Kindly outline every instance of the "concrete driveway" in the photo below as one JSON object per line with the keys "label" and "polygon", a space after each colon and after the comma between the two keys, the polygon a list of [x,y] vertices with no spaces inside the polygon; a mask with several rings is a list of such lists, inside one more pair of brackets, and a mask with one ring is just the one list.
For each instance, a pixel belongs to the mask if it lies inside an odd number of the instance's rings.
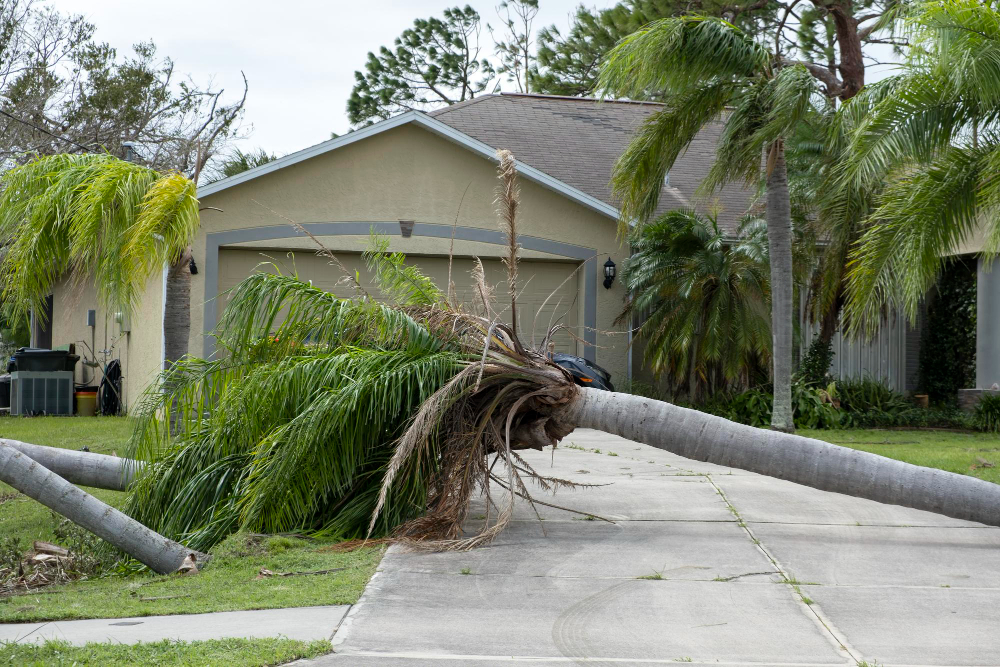
{"label": "concrete driveway", "polygon": [[493,546],[463,553],[407,553],[391,548],[358,605],[350,611],[334,637],[336,652],[316,664],[372,666],[557,664],[642,665],[682,662],[718,665],[903,665],[1000,665],[1000,530],[922,512],[826,493],[757,475],[692,461],[599,432],[577,430],[554,452],[530,452],[527,458],[540,472],[606,486],[560,492],[550,501],[613,520],[612,524],[540,506],[541,522],[524,502],[518,508],[516,521]]}

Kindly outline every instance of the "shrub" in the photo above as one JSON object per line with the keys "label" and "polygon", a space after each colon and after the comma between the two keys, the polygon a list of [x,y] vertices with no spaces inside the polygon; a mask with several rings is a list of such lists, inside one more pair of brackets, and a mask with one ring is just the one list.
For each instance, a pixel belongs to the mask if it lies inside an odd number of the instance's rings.
{"label": "shrub", "polygon": [[[823,387],[812,386],[802,381],[793,384],[793,409],[796,428],[821,429],[852,428],[923,428],[927,427],[964,428],[980,427],[978,418],[971,418],[954,407],[922,409],[913,404],[902,394],[893,390],[882,382],[867,378],[846,380]],[[717,395],[696,409],[741,423],[759,427],[770,426],[773,397],[769,387],[760,387],[734,395]],[[995,401],[991,407],[994,423],[1000,429],[1000,397],[989,397]]]}
{"label": "shrub", "polygon": [[796,428],[821,429],[832,429],[839,428],[843,422],[842,414],[832,402],[835,398],[833,385],[825,389],[814,387],[798,381],[792,387],[792,397],[794,421]]}
{"label": "shrub", "polygon": [[902,393],[895,391],[883,382],[869,378],[839,380],[836,384],[836,392],[839,399],[841,408],[848,412],[858,413],[875,411],[896,414],[912,410],[916,408]]}
{"label": "shrub", "polygon": [[773,394],[759,389],[751,389],[735,395],[729,400],[724,413],[720,415],[737,422],[758,427],[770,426],[773,403]]}
{"label": "shrub", "polygon": [[832,342],[823,342],[818,336],[809,348],[799,367],[799,375],[804,383],[816,385],[826,385],[829,380],[829,370],[833,357],[833,349]]}
{"label": "shrub", "polygon": [[[733,421],[757,427],[770,427],[773,397],[769,387],[751,389],[729,397],[717,397],[702,406],[698,406],[699,410],[727,418]],[[796,382],[792,388],[793,415],[796,428],[839,428],[841,424],[841,415],[835,406],[830,403],[831,398],[829,390],[810,386],[802,382]]]}
{"label": "shrub", "polygon": [[1000,432],[1000,395],[984,394],[980,399],[975,409],[972,419],[974,425],[978,430],[990,432]]}

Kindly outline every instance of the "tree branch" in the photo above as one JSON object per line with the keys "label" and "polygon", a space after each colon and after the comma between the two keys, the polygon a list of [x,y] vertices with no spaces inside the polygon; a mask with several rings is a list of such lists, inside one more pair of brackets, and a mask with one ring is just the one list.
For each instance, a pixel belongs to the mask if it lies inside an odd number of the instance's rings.
{"label": "tree branch", "polygon": [[802,65],[817,79],[821,81],[826,87],[826,95],[829,97],[838,97],[843,90],[843,85],[839,80],[834,73],[824,66],[809,62],[782,58],[781,62],[783,66],[798,65]]}

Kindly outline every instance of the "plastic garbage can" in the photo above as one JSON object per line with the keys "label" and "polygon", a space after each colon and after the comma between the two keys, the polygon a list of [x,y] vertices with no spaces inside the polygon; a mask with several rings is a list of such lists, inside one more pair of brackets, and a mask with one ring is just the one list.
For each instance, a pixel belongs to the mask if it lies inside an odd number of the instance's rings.
{"label": "plastic garbage can", "polygon": [[84,417],[90,417],[95,416],[97,404],[97,391],[75,391],[76,415]]}

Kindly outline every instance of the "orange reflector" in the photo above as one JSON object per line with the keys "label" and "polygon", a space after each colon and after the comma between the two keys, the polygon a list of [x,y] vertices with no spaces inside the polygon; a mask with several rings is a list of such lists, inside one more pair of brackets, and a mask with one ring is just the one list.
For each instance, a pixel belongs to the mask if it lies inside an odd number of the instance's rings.
{"label": "orange reflector", "polygon": [[586,382],[589,383],[593,381],[592,379],[588,378],[581,377],[578,379],[582,382]]}

